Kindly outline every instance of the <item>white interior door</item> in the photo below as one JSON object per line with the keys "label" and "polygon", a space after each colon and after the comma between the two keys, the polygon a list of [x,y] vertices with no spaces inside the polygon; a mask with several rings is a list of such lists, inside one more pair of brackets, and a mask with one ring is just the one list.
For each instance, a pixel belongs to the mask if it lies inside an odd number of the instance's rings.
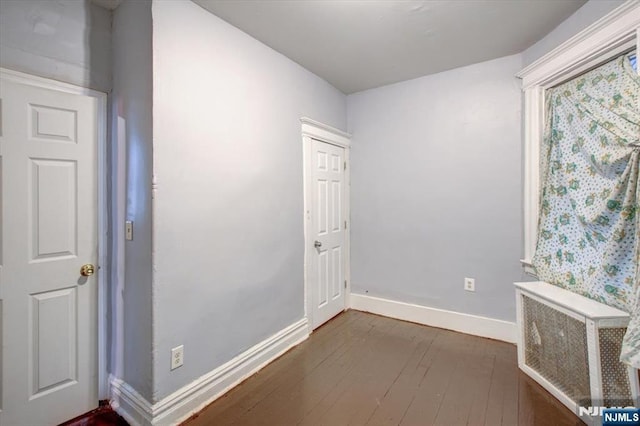
{"label": "white interior door", "polygon": [[97,144],[98,102],[96,98],[47,89],[15,81],[3,75],[0,81],[1,120],[0,125],[1,214],[0,229],[0,292],[2,316],[2,376],[0,421],[1,425],[56,425],[98,406],[97,338],[97,277],[81,275],[81,267],[86,264],[98,266],[97,201]]}
{"label": "white interior door", "polygon": [[311,160],[312,166],[312,230],[312,264],[310,281],[312,305],[312,328],[316,328],[345,309],[346,264],[345,238],[346,234],[345,171],[345,149],[313,139]]}

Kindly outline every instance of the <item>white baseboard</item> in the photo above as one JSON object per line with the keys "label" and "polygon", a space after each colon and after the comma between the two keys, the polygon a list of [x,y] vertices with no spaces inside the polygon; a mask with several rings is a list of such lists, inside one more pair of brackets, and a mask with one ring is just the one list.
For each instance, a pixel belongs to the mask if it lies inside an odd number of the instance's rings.
{"label": "white baseboard", "polygon": [[516,323],[439,309],[358,294],[351,294],[350,305],[352,309],[417,323],[430,326],[452,330],[464,333],[512,343],[517,343],[517,330]]}
{"label": "white baseboard", "polygon": [[127,421],[131,425],[148,425],[152,424],[152,416],[153,408],[151,404],[132,387],[122,380],[110,375],[109,379],[111,399],[110,401],[111,407]]}
{"label": "white baseboard", "polygon": [[235,358],[157,402],[153,405],[129,385],[120,379],[111,377],[111,404],[116,411],[132,425],[171,425],[178,424],[199,411],[288,350],[303,341],[309,336],[308,321],[304,318],[249,349]]}

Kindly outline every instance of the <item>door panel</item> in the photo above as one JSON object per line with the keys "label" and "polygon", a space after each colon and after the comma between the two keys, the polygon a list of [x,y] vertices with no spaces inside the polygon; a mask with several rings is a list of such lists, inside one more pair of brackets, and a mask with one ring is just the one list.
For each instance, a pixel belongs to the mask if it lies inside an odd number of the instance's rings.
{"label": "door panel", "polygon": [[32,384],[31,397],[37,397],[47,392],[54,391],[58,388],[76,380],[76,355],[78,351],[77,343],[76,288],[70,288],[32,295],[29,318],[30,348],[28,356],[30,360],[29,371]]}
{"label": "door panel", "polygon": [[331,286],[332,290],[331,295],[333,299],[339,297],[343,288],[342,279],[342,269],[341,265],[343,265],[342,256],[342,246],[332,248],[332,255],[331,264],[334,265]]}
{"label": "door panel", "polygon": [[31,219],[28,231],[32,245],[32,261],[48,260],[53,261],[60,257],[76,255],[76,228],[77,196],[76,179],[77,173],[75,161],[55,160],[29,159],[31,169],[30,180],[28,186],[30,204],[28,214]]}
{"label": "door panel", "polygon": [[49,106],[29,104],[31,112],[31,138],[55,142],[66,142],[75,143],[77,135],[77,111],[63,109]]}
{"label": "door panel", "polygon": [[327,286],[326,284],[328,279],[329,271],[329,257],[326,250],[319,249],[318,258],[318,268],[317,291],[317,297],[316,304],[318,308],[322,308],[324,306],[328,303]]}
{"label": "door panel", "polygon": [[311,297],[313,311],[311,315],[314,329],[345,309],[345,294],[344,286],[345,268],[344,249],[346,232],[345,228],[344,171],[344,148],[312,139],[312,165],[313,193],[311,199],[314,200],[311,213],[314,232],[311,243],[313,247],[312,264],[311,270],[316,272],[310,275],[314,281],[311,285],[312,293]]}
{"label": "door panel", "polygon": [[97,365],[97,275],[81,277],[80,269],[83,264],[97,265],[98,247],[97,220],[97,146],[98,102],[97,98],[47,89],[13,81],[2,76],[0,89],[1,114],[0,121],[1,206],[0,221],[1,236],[0,297],[2,304],[2,376],[0,425],[42,425],[57,424],[97,407],[98,402]]}

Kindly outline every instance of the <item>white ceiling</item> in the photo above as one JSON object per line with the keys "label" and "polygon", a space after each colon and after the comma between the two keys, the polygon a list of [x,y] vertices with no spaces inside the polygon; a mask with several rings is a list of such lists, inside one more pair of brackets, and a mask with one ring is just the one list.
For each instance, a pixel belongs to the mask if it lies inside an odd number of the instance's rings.
{"label": "white ceiling", "polygon": [[454,0],[449,1],[355,0],[193,0],[194,2],[317,74],[347,94],[521,52],[540,39],[585,3],[585,0]]}

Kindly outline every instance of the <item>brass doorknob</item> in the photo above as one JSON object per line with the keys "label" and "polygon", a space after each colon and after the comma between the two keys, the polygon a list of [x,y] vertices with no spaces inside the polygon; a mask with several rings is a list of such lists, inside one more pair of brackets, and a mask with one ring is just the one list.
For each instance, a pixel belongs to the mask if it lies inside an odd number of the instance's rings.
{"label": "brass doorknob", "polygon": [[80,272],[82,276],[86,276],[87,277],[93,275],[95,271],[94,265],[90,264],[86,264],[81,267]]}

